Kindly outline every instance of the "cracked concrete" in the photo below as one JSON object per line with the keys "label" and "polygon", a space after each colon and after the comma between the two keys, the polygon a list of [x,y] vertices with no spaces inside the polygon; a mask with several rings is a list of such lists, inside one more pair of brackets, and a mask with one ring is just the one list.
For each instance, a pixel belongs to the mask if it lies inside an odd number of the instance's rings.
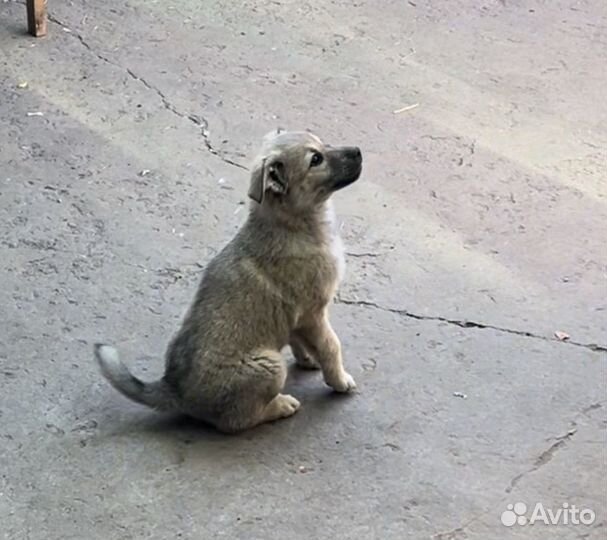
{"label": "cracked concrete", "polygon": [[[590,343],[581,343],[567,339],[560,340],[556,337],[552,338],[535,334],[531,332],[500,327],[468,320],[457,320],[435,315],[422,315],[410,312],[404,309],[387,308],[366,300],[354,300],[346,299],[338,295],[334,302],[348,305],[372,308],[397,314],[406,317],[418,320],[426,320],[442,322],[454,325],[462,328],[491,329],[503,332],[536,339],[555,341],[568,345],[583,347],[596,352],[607,352],[607,346]],[[369,256],[369,254],[357,254],[356,256]]]}
{"label": "cracked concrete", "polygon": [[564,435],[558,436],[553,444],[539,455],[536,459],[532,467],[526,472],[518,474],[512,478],[509,485],[504,492],[510,493],[517,485],[524,476],[536,472],[541,467],[550,461],[558,450],[565,445],[567,441],[571,439],[575,434],[577,430],[575,429],[571,429]]}
{"label": "cracked concrete", "polygon": [[[202,136],[208,151],[222,159],[225,163],[247,170],[245,166],[225,157],[213,147],[209,139],[208,122],[203,118],[191,113],[184,113],[180,111],[172,104],[164,93],[145,79],[136,74],[132,69],[128,68],[123,68],[129,76],[157,94],[165,108],[174,114],[195,124],[200,127]],[[49,14],[48,19],[75,37],[85,48],[102,61],[117,67],[122,68],[120,64],[115,63],[107,58],[107,57],[96,52],[80,33],[74,32],[64,23],[59,20],[56,16]]]}
{"label": "cracked concrete", "polygon": [[[17,0],[0,3],[0,268],[3,286],[0,290],[0,458],[6,466],[0,476],[0,536],[11,539],[141,538],[349,538],[471,540],[604,538],[605,528],[606,338],[605,261],[607,110],[604,102],[607,14],[599,0],[542,3],[457,0],[448,3],[261,0],[233,3],[223,0],[167,2],[52,0],[49,38],[37,41],[24,35],[25,7]],[[239,226],[246,212],[247,163],[264,132],[276,127],[313,129],[330,142],[360,144],[366,157],[363,179],[335,198],[348,257],[348,272],[332,311],[348,367],[359,383],[360,393],[345,399],[330,394],[316,374],[291,371],[287,387],[304,405],[294,418],[229,438],[186,420],[158,415],[125,401],[100,378],[92,359],[91,344],[101,339],[115,342],[135,372],[151,380],[161,373],[163,351],[192,296],[203,267]],[[558,509],[565,502],[596,511],[592,526],[504,527],[499,520],[507,505],[520,501]],[[554,338],[557,331],[571,335],[566,342]]]}

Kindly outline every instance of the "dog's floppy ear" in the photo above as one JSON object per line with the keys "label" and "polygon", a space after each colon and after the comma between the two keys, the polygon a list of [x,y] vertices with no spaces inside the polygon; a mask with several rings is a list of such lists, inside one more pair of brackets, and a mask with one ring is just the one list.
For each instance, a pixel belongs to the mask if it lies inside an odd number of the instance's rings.
{"label": "dog's floppy ear", "polygon": [[285,174],[285,168],[283,163],[278,156],[273,156],[262,159],[260,163],[254,167],[251,176],[250,188],[247,195],[261,205],[266,191],[271,191],[277,194],[284,194],[287,190],[287,182]]}

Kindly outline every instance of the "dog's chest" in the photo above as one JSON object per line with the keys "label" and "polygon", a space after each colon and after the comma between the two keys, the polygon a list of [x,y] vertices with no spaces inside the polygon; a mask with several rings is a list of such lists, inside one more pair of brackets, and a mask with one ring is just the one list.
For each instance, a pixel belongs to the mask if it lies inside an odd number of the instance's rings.
{"label": "dog's chest", "polygon": [[333,297],[345,270],[344,252],[341,238],[336,234],[327,234],[322,240],[318,239],[313,241],[308,238],[299,242],[293,242],[290,246],[290,257],[288,257],[288,269],[285,267],[282,277],[291,276],[286,280],[282,279],[284,298],[290,298],[289,302],[299,306],[298,310],[306,312],[320,308],[331,301]]}
{"label": "dog's chest", "polygon": [[294,276],[294,281],[307,291],[316,289],[333,291],[341,280],[345,271],[345,264],[343,243],[338,235],[326,236],[321,242],[312,242],[308,240],[304,242],[291,244],[290,266],[288,274]]}
{"label": "dog's chest", "polygon": [[335,232],[332,236],[329,245],[330,254],[332,261],[334,265],[338,283],[342,281],[345,271],[345,259],[344,248],[342,240],[340,236]]}
{"label": "dog's chest", "polygon": [[329,254],[335,269],[337,284],[341,281],[345,272],[345,256],[343,243],[339,233],[339,228],[332,205],[328,204],[326,212],[326,223],[329,240],[328,244],[329,248]]}

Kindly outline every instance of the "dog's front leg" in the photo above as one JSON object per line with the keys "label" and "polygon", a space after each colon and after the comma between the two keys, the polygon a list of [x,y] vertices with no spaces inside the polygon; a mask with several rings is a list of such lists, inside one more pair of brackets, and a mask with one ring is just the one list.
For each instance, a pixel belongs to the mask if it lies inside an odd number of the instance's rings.
{"label": "dog's front leg", "polygon": [[357,387],[352,376],[346,372],[343,365],[340,341],[330,324],[326,308],[323,312],[312,318],[296,331],[297,338],[301,340],[305,347],[320,364],[325,382],[337,392],[348,392]]}
{"label": "dog's front leg", "polygon": [[292,334],[290,340],[290,344],[297,366],[303,369],[320,369],[320,365],[318,363],[311,355],[305,346],[302,339],[295,334]]}

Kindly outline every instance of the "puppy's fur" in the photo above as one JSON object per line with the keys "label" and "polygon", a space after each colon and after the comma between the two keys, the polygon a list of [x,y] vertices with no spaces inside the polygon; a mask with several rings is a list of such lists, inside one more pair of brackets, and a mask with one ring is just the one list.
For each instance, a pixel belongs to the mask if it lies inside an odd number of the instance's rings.
{"label": "puppy's fur", "polygon": [[191,308],[167,351],[165,376],[156,382],[144,383],[130,374],[113,347],[97,344],[94,349],[102,372],[114,387],[132,400],[160,410],[181,412],[213,424],[223,432],[235,432],[291,415],[301,406],[297,398],[281,393],[288,372],[280,351],[289,343],[298,364],[309,368],[320,367],[326,383],[339,393],[355,389],[355,381],[343,368],[340,343],[329,322],[328,311],[344,269],[341,241],[335,228],[329,199],[333,192],[355,181],[361,173],[362,157],[358,147],[326,147],[317,137],[308,133],[275,131],[265,137],[261,153],[253,165],[249,194],[252,200],[248,219],[233,239],[208,265]]}

